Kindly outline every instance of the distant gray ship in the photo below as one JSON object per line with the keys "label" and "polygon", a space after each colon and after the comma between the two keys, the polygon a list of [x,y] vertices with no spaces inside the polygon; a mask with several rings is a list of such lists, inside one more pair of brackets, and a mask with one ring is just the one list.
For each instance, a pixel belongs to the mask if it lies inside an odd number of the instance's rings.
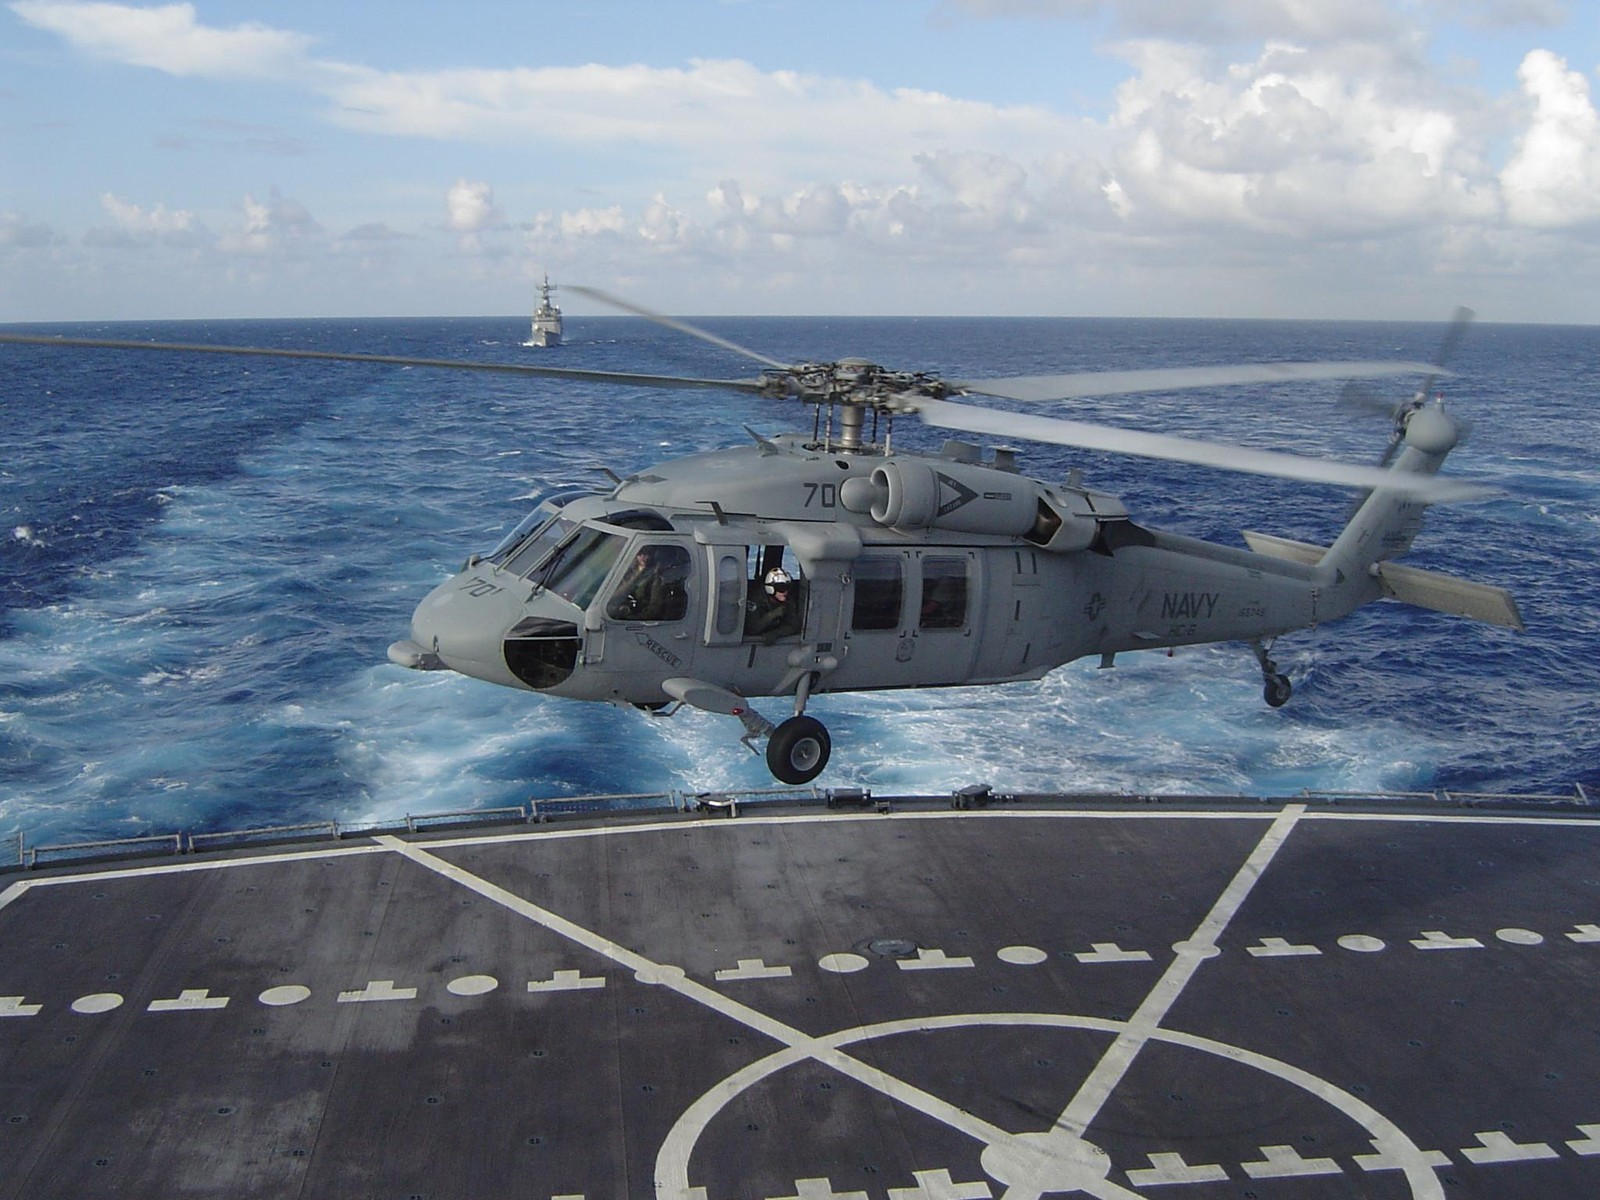
{"label": "distant gray ship", "polygon": [[560,307],[551,301],[551,294],[555,289],[546,275],[540,289],[540,299],[532,317],[530,337],[522,344],[533,347],[549,347],[561,344],[563,328]]}

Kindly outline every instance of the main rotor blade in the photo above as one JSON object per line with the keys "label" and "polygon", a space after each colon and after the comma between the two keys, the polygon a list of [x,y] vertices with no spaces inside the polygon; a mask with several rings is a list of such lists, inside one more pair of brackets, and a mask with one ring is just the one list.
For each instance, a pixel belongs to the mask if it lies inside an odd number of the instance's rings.
{"label": "main rotor blade", "polygon": [[791,366],[678,319],[654,311],[596,288],[581,285],[565,284],[563,290],[587,296],[607,305],[633,314],[751,359],[778,370],[786,370]]}
{"label": "main rotor blade", "polygon": [[0,343],[82,348],[161,351],[331,361],[472,371],[657,387],[716,388],[758,393],[764,388],[760,380],[721,380],[518,364],[295,349],[65,337],[0,333]]}
{"label": "main rotor blade", "polygon": [[1353,361],[1349,362],[1288,362],[1148,369],[947,381],[951,387],[964,392],[1030,402],[1155,391],[1175,391],[1210,387],[1293,381],[1371,378],[1402,375],[1438,375],[1438,365],[1412,362]]}
{"label": "main rotor blade", "polygon": [[1493,493],[1493,489],[1463,482],[1275,452],[1128,430],[1116,427],[986,409],[945,401],[918,399],[912,403],[924,421],[932,426],[981,434],[1014,437],[1086,449],[1108,451],[1304,481],[1397,492],[1431,503],[1476,499]]}

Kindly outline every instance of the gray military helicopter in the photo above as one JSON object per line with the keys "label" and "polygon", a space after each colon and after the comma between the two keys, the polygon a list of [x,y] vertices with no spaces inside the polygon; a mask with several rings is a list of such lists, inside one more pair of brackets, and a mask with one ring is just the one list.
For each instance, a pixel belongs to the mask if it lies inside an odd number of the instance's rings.
{"label": "gray military helicopter", "polygon": [[[674,388],[720,388],[811,405],[814,428],[655,464],[596,490],[550,494],[491,551],[473,555],[417,605],[408,636],[388,647],[389,659],[413,670],[447,669],[504,686],[670,714],[684,705],[737,718],[749,749],[762,738],[771,774],[790,785],[811,782],[830,760],[831,736],[806,706],[817,693],[1035,680],[1069,661],[1096,654],[1107,667],[1120,652],[1239,640],[1254,649],[1269,706],[1285,704],[1292,688],[1269,654],[1274,639],[1387,598],[1521,630],[1516,603],[1505,590],[1401,565],[1430,504],[1483,497],[1485,488],[1436,476],[1464,429],[1432,391],[1444,365],[1409,362],[1276,363],[965,380],[885,368],[861,359],[785,364],[703,330],[588,288],[567,288],[710,342],[762,365],[755,378],[713,379],[312,351],[0,335],[0,341],[390,363]],[[1247,531],[1243,550],[1138,525],[1117,498],[1084,486],[1077,474],[1053,484],[1021,474],[1013,451],[953,438],[934,456],[892,448],[894,420],[912,418],[952,432],[1045,442],[1345,486],[1364,493],[1347,524],[1329,548]],[[1393,439],[1380,467],[1360,466],[958,403],[954,395],[1027,402],[1292,380],[1358,380],[1421,374],[1423,385],[1392,411]],[[751,703],[761,697],[782,697],[793,713],[776,723]],[[1465,313],[1445,341],[1453,346]]]}

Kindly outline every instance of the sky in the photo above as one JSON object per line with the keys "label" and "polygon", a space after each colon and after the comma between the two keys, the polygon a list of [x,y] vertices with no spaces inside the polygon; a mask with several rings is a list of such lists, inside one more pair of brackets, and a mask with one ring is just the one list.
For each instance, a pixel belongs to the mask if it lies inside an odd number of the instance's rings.
{"label": "sky", "polygon": [[[197,0],[173,4],[0,0],[0,322],[258,317],[498,315],[530,312],[539,277],[600,287],[672,314],[1276,317],[1444,320],[1461,303],[1490,321],[1600,324],[1600,4],[1595,0],[743,0],[428,1]],[[600,310],[573,295],[568,313]]]}

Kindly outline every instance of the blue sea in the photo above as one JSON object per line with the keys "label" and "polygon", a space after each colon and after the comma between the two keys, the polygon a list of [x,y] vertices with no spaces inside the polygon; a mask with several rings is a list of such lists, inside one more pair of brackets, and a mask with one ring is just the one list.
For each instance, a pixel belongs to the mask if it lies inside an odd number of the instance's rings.
{"label": "blue sea", "polygon": [[[686,710],[671,718],[514,692],[446,673],[409,673],[384,657],[419,600],[472,552],[486,550],[552,485],[593,483],[668,458],[811,424],[808,409],[729,392],[665,391],[424,369],[0,345],[0,837],[21,830],[30,844],[509,806],[540,797],[771,787],[763,761],[740,745],[732,719]],[[1600,328],[1474,325],[1456,352],[1446,400],[1474,429],[1446,469],[1499,487],[1492,499],[1435,509],[1407,562],[1511,588],[1529,628],[1525,635],[1386,602],[1278,642],[1275,655],[1297,689],[1287,708],[1266,708],[1254,659],[1245,646],[1201,647],[1071,664],[1036,683],[817,697],[810,708],[833,732],[834,757],[818,784],[937,794],[973,782],[1003,790],[1286,795],[1309,790],[1570,793],[1578,782],[1600,794],[1600,419]],[[1434,357],[1441,324],[1039,319],[703,319],[707,329],[783,361],[851,356],[958,377],[1277,359]],[[525,317],[465,319],[226,321],[28,326],[26,332],[338,350],[736,378],[755,374],[755,363],[636,318],[569,318],[563,347],[524,349]],[[1120,495],[1138,521],[1237,545],[1246,527],[1312,542],[1330,540],[1351,502],[1340,490],[1049,447],[1022,447],[1022,468],[1048,480],[1080,467],[1089,486]],[[1376,461],[1388,438],[1385,422],[1337,406],[1338,384],[1305,384],[1110,398],[1058,408],[1061,415],[1359,461]],[[896,444],[935,449],[944,436],[902,419]]]}

